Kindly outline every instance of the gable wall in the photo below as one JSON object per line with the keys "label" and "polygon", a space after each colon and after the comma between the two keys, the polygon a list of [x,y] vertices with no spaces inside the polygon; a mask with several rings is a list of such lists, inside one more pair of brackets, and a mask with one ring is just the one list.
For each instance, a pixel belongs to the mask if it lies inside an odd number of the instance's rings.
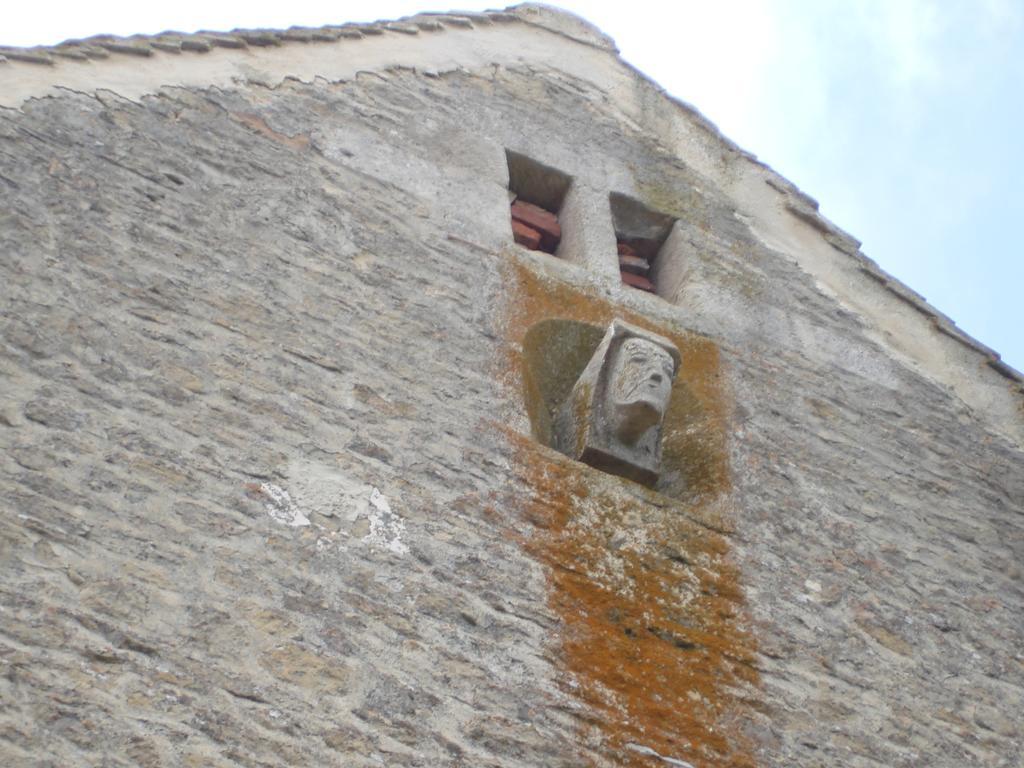
{"label": "gable wall", "polygon": [[[239,63],[221,80],[208,71],[157,93],[59,93],[2,114],[2,176],[11,203],[0,220],[4,251],[2,465],[5,626],[4,736],[0,746],[15,764],[95,764],[105,756],[131,764],[573,765],[658,764],[646,749],[697,765],[1011,765],[1020,758],[1020,726],[1011,715],[1024,705],[1021,454],[1001,423],[921,361],[913,363],[877,325],[888,300],[862,297],[839,252],[779,204],[793,198],[753,177],[768,173],[733,151],[709,161],[707,129],[652,105],[644,85],[603,52],[534,28],[504,67],[442,73],[405,70],[323,75],[348,82],[232,84]],[[704,450],[682,493],[652,494],[574,463],[533,443],[521,385],[522,338],[535,321],[560,315],[598,324],[620,315],[671,334],[692,353],[674,397],[695,403],[681,429],[708,435]],[[669,300],[640,294],[589,268],[518,249],[508,230],[506,148],[563,170],[594,195],[625,193],[680,219],[684,260]],[[491,60],[514,28],[493,26],[443,50]],[[562,40],[580,55],[551,64]],[[609,227],[596,205],[583,224]]]}

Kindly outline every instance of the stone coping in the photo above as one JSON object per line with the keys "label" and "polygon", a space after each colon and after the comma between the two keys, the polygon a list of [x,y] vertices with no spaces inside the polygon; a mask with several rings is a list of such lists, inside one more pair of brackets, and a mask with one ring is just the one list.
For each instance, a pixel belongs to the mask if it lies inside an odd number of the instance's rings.
{"label": "stone coping", "polygon": [[18,47],[0,46],[0,62],[17,61],[53,67],[61,59],[84,61],[108,58],[112,55],[148,57],[160,52],[175,54],[203,54],[216,48],[243,49],[249,47],[277,46],[290,43],[332,43],[388,34],[416,35],[443,31],[449,27],[469,29],[479,26],[517,22],[540,23],[580,42],[617,51],[612,40],[587,22],[559,9],[538,4],[527,3],[500,10],[481,11],[425,12],[395,20],[310,27],[295,26],[284,30],[266,29],[235,29],[227,32],[203,30],[193,33],[168,31],[152,35],[134,35],[125,37],[103,34],[83,39],[73,39],[51,46]]}

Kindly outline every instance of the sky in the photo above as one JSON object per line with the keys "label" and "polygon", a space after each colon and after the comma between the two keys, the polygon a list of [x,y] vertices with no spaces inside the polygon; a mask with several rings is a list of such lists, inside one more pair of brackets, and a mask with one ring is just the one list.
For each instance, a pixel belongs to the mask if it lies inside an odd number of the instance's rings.
{"label": "sky", "polygon": [[[696,107],[728,136],[820,202],[822,214],[863,242],[863,252],[1019,370],[1024,370],[1024,253],[1020,243],[1024,208],[1024,0],[698,0],[607,2],[566,0],[557,4],[584,17],[615,39],[623,57],[676,96]],[[5,13],[0,44],[28,46],[102,33],[127,34],[243,27],[284,27],[396,18],[426,10],[450,10],[443,0],[357,2],[310,0],[268,3],[235,0],[120,3],[77,1],[25,4]],[[482,10],[495,4],[450,0],[454,8]]]}

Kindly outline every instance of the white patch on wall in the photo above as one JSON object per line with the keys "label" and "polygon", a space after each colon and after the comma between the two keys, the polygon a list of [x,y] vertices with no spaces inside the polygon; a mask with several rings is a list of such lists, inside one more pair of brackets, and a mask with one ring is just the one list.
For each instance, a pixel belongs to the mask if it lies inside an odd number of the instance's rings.
{"label": "white patch on wall", "polygon": [[264,505],[269,515],[279,523],[293,527],[310,526],[310,521],[294,502],[288,492],[276,485],[269,483],[262,483],[259,488],[262,495],[266,500]]}
{"label": "white patch on wall", "polygon": [[369,516],[370,532],[362,539],[376,548],[385,550],[400,555],[408,554],[408,547],[400,540],[405,531],[405,524],[403,519],[392,511],[386,498],[377,488],[373,488],[369,498],[370,511]]}
{"label": "white patch on wall", "polygon": [[310,461],[296,461],[289,468],[289,486],[303,509],[313,516],[314,525],[323,532],[317,542],[317,551],[324,552],[338,545],[344,546],[344,541],[361,518],[365,520],[368,527],[361,527],[365,534],[354,540],[370,546],[373,550],[389,552],[404,556],[409,550],[403,539],[406,533],[405,520],[391,509],[390,502],[378,488],[342,473],[336,468]]}

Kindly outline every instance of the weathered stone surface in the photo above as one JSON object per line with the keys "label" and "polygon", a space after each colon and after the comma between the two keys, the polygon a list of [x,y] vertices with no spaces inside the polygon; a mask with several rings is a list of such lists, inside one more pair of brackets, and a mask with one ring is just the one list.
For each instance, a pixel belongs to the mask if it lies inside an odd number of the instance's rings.
{"label": "weathered stone surface", "polygon": [[[0,372],[0,602],[0,753],[4,765],[213,765],[492,766],[661,765],[661,756],[698,765],[1019,766],[1024,704],[1024,455],[986,411],[966,405],[954,389],[892,352],[919,344],[886,338],[849,308],[835,272],[812,273],[817,244],[787,258],[750,230],[731,189],[665,149],[615,102],[646,91],[630,80],[612,94],[563,67],[513,65],[424,74],[408,69],[327,82],[174,87],[135,100],[67,91],[0,112]],[[528,330],[550,317],[603,327],[616,315],[672,339],[686,361],[672,388],[660,482],[653,491],[571,461],[531,436]],[[611,276],[510,245],[506,148],[571,173],[594,201],[617,189],[674,218],[687,262],[658,298],[619,284],[611,222],[581,217],[604,231]],[[467,31],[444,18],[445,32],[385,35],[409,46]],[[584,332],[551,349],[586,349]],[[141,68],[171,53],[123,59]]]}

